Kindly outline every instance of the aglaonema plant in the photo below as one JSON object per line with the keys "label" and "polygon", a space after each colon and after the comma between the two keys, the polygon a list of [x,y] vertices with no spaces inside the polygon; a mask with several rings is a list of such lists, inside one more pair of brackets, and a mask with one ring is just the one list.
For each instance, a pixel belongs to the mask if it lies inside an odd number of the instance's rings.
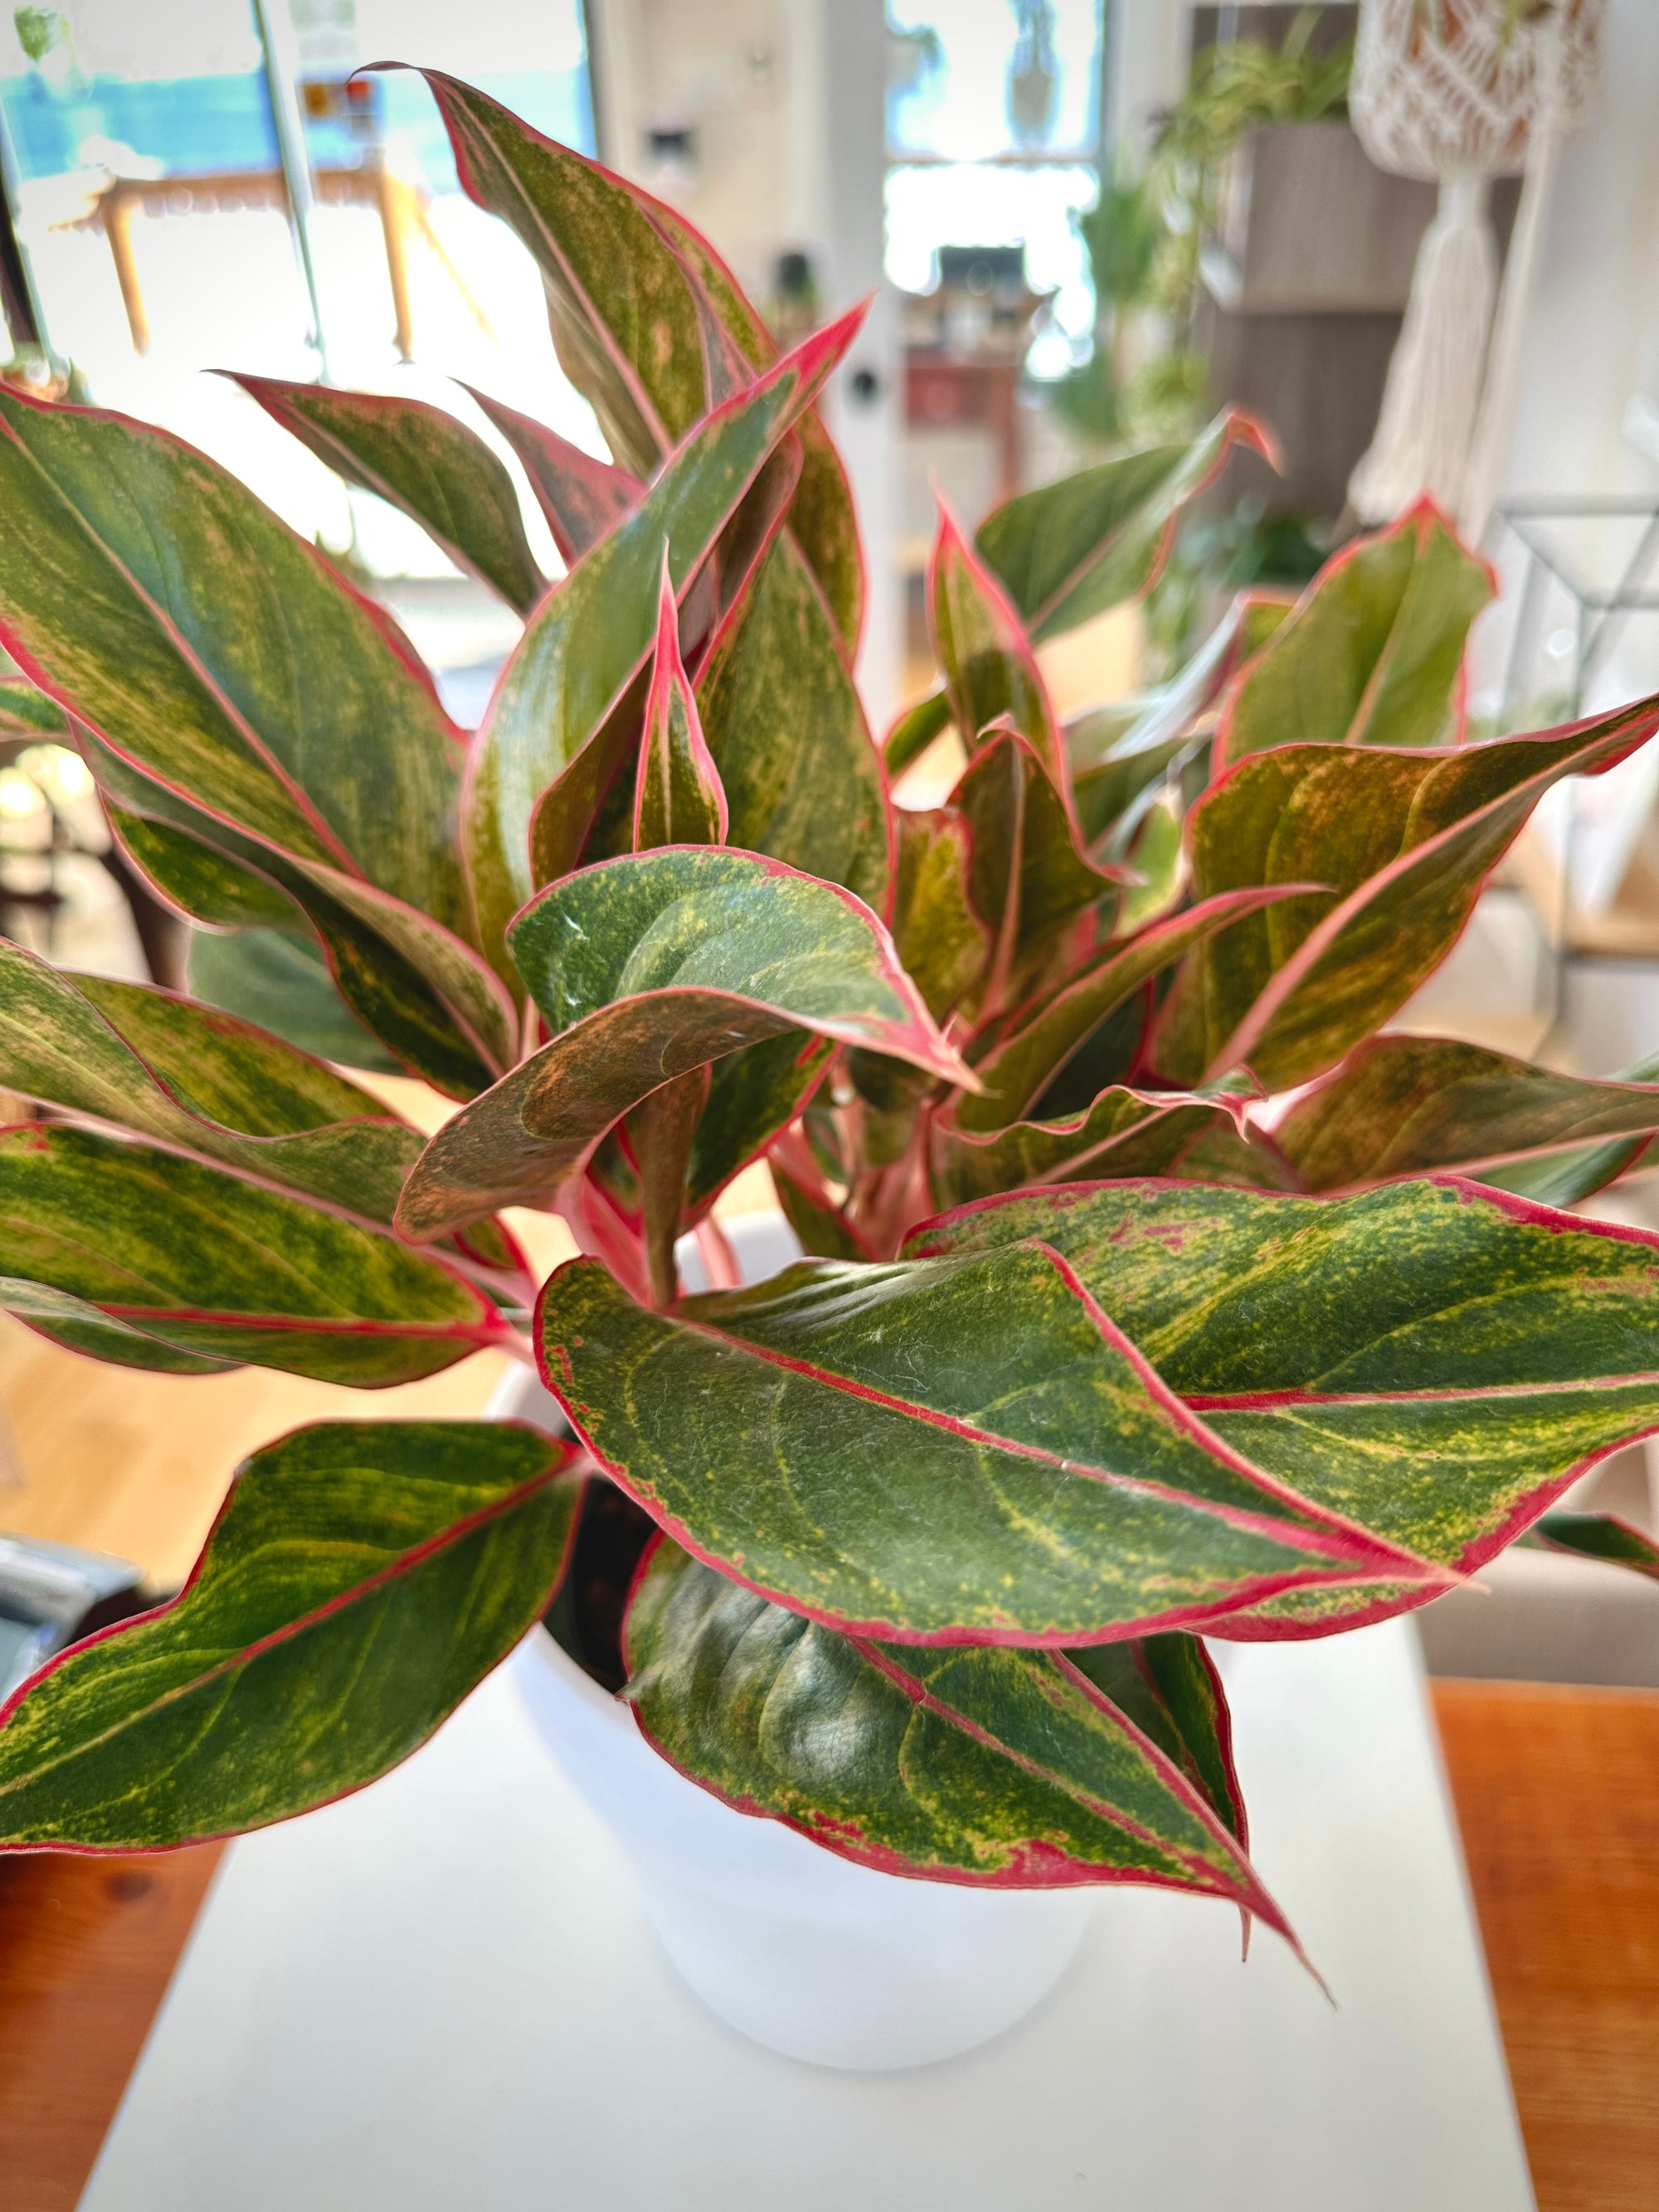
{"label": "aglaonema plant", "polygon": [[[164,1847],[281,1820],[367,1784],[414,1749],[548,1610],[597,1667],[566,1573],[591,1528],[641,1508],[651,1534],[628,1596],[618,1669],[645,1738],[707,1790],[876,1869],[985,1887],[1150,1881],[1221,1898],[1285,1928],[1250,1865],[1224,1694],[1203,1639],[1319,1637],[1425,1604],[1530,1527],[1598,1457],[1659,1425],[1659,1240],[1555,1211],[1638,1164],[1659,1128],[1659,1084],[1585,1081],[1386,1024],[1455,944],[1492,869],[1551,783],[1613,765],[1659,728],[1659,700],[1536,735],[1467,742],[1460,670],[1489,576],[1430,509],[1342,552],[1293,606],[1248,599],[1160,694],[1060,722],[1036,650],[1151,583],[1182,507],[1255,426],[1228,415],[1191,445],[1132,454],[1009,502],[969,538],[944,516],[927,586],[941,688],[875,744],[851,676],[865,586],[848,482],[817,409],[857,314],[782,356],[715,252],[673,212],[451,79],[431,76],[466,191],[517,231],[543,272],[561,362],[596,410],[609,463],[488,399],[568,566],[540,575],[503,462],[454,418],[413,400],[241,379],[254,399],[348,477],[403,507],[525,618],[480,729],[459,731],[396,624],[224,471],[171,435],[112,415],[0,392],[0,641],[81,748],[130,863],[193,927],[197,999],[53,967],[1,945],[0,1082],[43,1110],[0,1134],[4,1304],[36,1331],[93,1358],[190,1376],[250,1363],[373,1390],[497,1347],[535,1364],[570,1417],[569,1442],[512,1423],[360,1420],[307,1426],[252,1455],[179,1597],[63,1655],[22,1687],[0,1726],[0,1835],[8,1849]],[[765,1159],[808,1258],[745,1287],[711,1209],[735,1174]],[[418,1076],[458,1108],[429,1143],[344,1073],[350,1065]],[[896,805],[889,781],[949,726],[964,764],[943,805]],[[505,1207],[557,1211],[580,1253],[537,1285]],[[1626,1556],[1641,1538],[1560,1522],[1558,1540]],[[684,1296],[676,1247],[692,1234],[714,1289]]]}

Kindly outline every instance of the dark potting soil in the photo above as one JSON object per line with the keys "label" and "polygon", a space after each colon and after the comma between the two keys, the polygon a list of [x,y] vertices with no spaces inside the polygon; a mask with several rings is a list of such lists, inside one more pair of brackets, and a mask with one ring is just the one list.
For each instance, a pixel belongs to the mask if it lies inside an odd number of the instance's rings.
{"label": "dark potting soil", "polygon": [[597,1683],[615,1692],[627,1680],[620,1646],[623,1610],[635,1571],[655,1525],[647,1514],[605,1476],[595,1474],[587,1482],[578,1519],[570,1570],[544,1621],[557,1643]]}

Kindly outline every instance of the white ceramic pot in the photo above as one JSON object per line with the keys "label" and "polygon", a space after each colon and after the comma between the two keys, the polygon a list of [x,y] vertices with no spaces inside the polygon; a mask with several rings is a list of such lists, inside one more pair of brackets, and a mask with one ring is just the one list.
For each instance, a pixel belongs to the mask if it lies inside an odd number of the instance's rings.
{"label": "white ceramic pot", "polygon": [[[646,1909],[675,1967],[712,2011],[756,2041],[799,2059],[842,2069],[885,2069],[938,2061],[969,2050],[1013,2025],[1047,1995],[1067,1967],[1086,1928],[1092,1901],[1087,1891],[989,1892],[883,1875],[840,1859],[777,1821],[737,1813],[678,1773],[648,1747],[626,1707],[597,1685],[540,1629],[527,1640],[513,1663],[517,1688],[545,1742],[573,1783],[611,1827],[636,1873]],[[526,1371],[509,1376],[490,1407],[493,1414],[558,1425],[556,1406]],[[779,1222],[738,1241],[742,1259],[778,1264]]]}

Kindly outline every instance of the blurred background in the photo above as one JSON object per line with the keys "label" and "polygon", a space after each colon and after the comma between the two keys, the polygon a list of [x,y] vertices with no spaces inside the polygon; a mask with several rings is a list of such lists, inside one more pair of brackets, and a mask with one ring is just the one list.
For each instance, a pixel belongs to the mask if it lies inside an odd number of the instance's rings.
{"label": "blurred background", "polygon": [[[1350,116],[1358,9],[1128,0],[94,0],[0,13],[0,156],[11,224],[0,246],[0,374],[166,424],[225,463],[392,607],[465,725],[479,719],[519,619],[383,501],[347,487],[213,370],[226,368],[416,395],[455,411],[517,469],[465,386],[522,409],[603,454],[597,422],[559,370],[530,258],[464,194],[429,93],[395,60],[453,71],[675,204],[713,239],[786,343],[866,295],[872,312],[826,404],[854,479],[872,583],[860,674],[876,728],[933,684],[921,585],[939,496],[971,527],[996,502],[1128,445],[1187,437],[1229,400],[1259,412],[1284,448],[1282,473],[1243,454],[1192,512],[1152,597],[1043,650],[1062,713],[1147,687],[1181,663],[1241,586],[1298,586],[1364,521],[1354,499],[1437,196],[1433,174],[1372,160]],[[1475,635],[1469,707],[1476,733],[1542,726],[1659,687],[1659,10],[1648,0],[1559,0],[1600,60],[1520,226],[1521,159],[1487,159],[1494,252],[1528,259],[1505,342],[1513,374],[1490,489],[1473,526],[1504,586]],[[1402,1019],[1595,1074],[1629,1066],[1659,1045],[1659,756],[1653,747],[1609,777],[1553,793],[1447,967]],[[23,1383],[45,1350],[13,1328],[0,1363],[21,1434],[0,1440],[0,1469],[85,1459],[86,1480],[12,1503],[9,1524],[124,1552],[166,1580],[184,1571],[264,1384],[236,1377],[229,1428],[158,1439],[131,1377],[102,1443],[70,1443],[61,1391]],[[15,729],[0,735],[0,929],[70,965],[146,976],[166,929],[112,854],[78,757]],[[1450,1670],[1659,1682],[1659,1608],[1647,1586],[1607,1571],[1604,1610],[1585,1614],[1583,1566],[1516,1553],[1503,1565],[1539,1585],[1522,1610],[1436,1607],[1430,1656]],[[1640,1448],[1593,1477],[1598,1499],[1653,1525],[1653,1489]],[[949,732],[900,789],[922,803],[953,778]],[[161,1527],[133,1519],[162,1455],[177,1507]],[[1636,1178],[1606,1208],[1659,1226],[1659,1195]],[[549,574],[559,560],[526,488],[525,526]]]}

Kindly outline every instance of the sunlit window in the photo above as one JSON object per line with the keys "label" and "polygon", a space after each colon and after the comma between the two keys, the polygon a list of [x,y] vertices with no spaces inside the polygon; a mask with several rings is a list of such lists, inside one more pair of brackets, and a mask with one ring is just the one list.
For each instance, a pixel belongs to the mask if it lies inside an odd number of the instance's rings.
{"label": "sunlit window", "polygon": [[913,292],[930,290],[936,281],[941,247],[1024,246],[1032,289],[1054,295],[1027,365],[1037,375],[1063,374],[1086,346],[1094,310],[1084,256],[1070,217],[1095,197],[1099,129],[1102,28],[1100,0],[936,0],[932,5],[896,3],[890,8],[886,266],[890,281]]}

